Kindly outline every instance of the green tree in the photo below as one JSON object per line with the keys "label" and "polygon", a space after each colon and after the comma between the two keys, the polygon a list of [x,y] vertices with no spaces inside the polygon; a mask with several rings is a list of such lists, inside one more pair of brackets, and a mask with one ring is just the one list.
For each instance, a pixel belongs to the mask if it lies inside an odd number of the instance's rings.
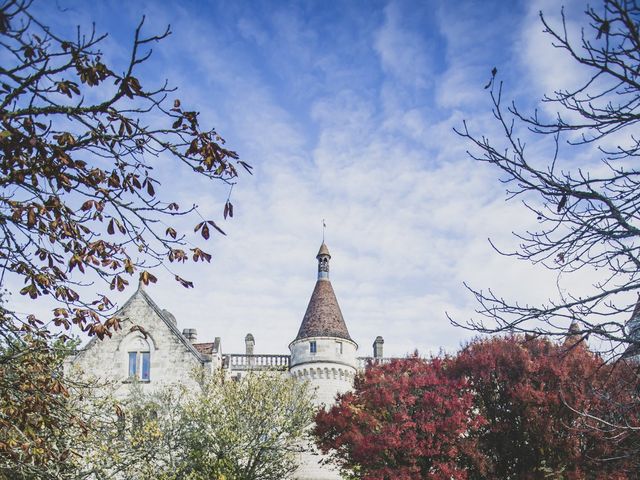
{"label": "green tree", "polygon": [[223,373],[201,378],[202,390],[185,405],[183,420],[185,426],[181,443],[186,453],[179,471],[196,480],[216,479],[237,480],[283,480],[289,478],[297,466],[297,457],[307,439],[307,431],[313,420],[314,409],[311,394],[306,383],[300,382],[281,372],[252,372],[236,381],[226,378]]}
{"label": "green tree", "polygon": [[165,480],[184,477],[176,474],[182,460],[186,453],[182,440],[184,436],[183,406],[191,394],[181,386],[167,386],[151,394],[144,394],[140,388],[133,387],[126,398],[119,399],[113,396],[114,385],[96,385],[95,383],[74,391],[77,411],[87,426],[87,432],[75,435],[74,442],[78,453],[74,459],[73,469],[63,479],[68,480],[90,479],[94,480],[139,479],[156,479]]}
{"label": "green tree", "polygon": [[126,399],[117,400],[104,389],[101,395],[95,388],[85,392],[81,415],[91,427],[89,435],[80,438],[77,444],[82,454],[76,458],[76,470],[64,478],[71,480],[86,478],[105,480],[124,478],[170,480],[281,480],[289,478],[298,465],[296,457],[308,440],[307,433],[312,421],[314,409],[308,386],[279,371],[251,372],[236,381],[225,376],[224,372],[198,371],[199,388],[189,390],[183,386],[167,386],[147,395],[135,387]]}

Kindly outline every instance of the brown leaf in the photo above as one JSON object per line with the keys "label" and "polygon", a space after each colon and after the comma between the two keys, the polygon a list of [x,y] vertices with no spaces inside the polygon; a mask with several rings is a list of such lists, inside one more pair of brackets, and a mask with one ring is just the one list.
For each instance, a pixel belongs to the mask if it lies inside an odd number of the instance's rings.
{"label": "brown leaf", "polygon": [[155,283],[157,282],[157,278],[153,275],[147,271],[146,270],[142,272],[141,272],[139,277],[141,282],[145,285],[148,285],[151,281],[151,283]]}
{"label": "brown leaf", "polygon": [[27,225],[30,227],[36,224],[36,212],[34,208],[30,208],[28,211],[27,220]]}
{"label": "brown leaf", "polygon": [[168,227],[166,231],[166,235],[170,236],[174,239],[176,239],[177,235],[177,234],[176,230],[171,227]]}
{"label": "brown leaf", "polygon": [[177,275],[176,274],[175,278],[180,284],[186,288],[192,288],[194,287],[193,283],[184,279],[183,279]]}
{"label": "brown leaf", "polygon": [[212,226],[220,233],[226,236],[226,233],[219,227],[218,227],[216,223],[210,220],[206,222]]}

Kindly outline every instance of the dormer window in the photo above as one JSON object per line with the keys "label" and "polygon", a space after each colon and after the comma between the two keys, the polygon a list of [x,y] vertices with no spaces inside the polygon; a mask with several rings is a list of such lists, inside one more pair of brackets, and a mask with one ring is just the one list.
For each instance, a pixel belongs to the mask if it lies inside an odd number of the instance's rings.
{"label": "dormer window", "polygon": [[316,341],[310,341],[310,353],[316,353],[317,351],[317,346]]}
{"label": "dormer window", "polygon": [[150,352],[134,352],[128,352],[128,357],[129,361],[128,366],[128,377],[131,379],[135,379],[145,381],[150,381]]}

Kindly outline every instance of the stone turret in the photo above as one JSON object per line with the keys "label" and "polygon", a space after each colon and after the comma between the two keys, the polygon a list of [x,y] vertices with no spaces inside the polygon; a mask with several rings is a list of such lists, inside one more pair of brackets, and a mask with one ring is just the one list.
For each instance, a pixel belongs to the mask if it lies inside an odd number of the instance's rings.
{"label": "stone turret", "polygon": [[[291,354],[290,374],[296,378],[308,381],[311,388],[316,391],[316,405],[330,405],[334,403],[336,395],[351,390],[356,371],[357,361],[356,356],[358,345],[351,339],[331,283],[329,279],[329,263],[331,256],[327,247],[323,242],[316,257],[318,261],[318,277],[306,311],[296,337],[289,347]],[[315,453],[308,452],[301,455],[301,465],[294,477],[299,480],[337,480],[341,478],[336,470],[326,465],[322,465],[322,456]]]}
{"label": "stone turret", "polygon": [[636,362],[640,361],[640,294],[638,294],[638,298],[633,312],[626,324],[626,334],[629,341],[628,346],[623,354],[623,358],[631,358]]}

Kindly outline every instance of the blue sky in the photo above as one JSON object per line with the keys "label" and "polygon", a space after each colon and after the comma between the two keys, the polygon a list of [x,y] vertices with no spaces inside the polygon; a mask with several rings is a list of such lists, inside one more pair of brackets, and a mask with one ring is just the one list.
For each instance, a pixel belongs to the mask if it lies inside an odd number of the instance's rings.
{"label": "blue sky", "polygon": [[[506,202],[498,171],[471,161],[466,154],[467,145],[452,130],[466,119],[472,131],[499,139],[498,127],[491,121],[490,100],[484,86],[494,65],[505,84],[505,95],[530,108],[546,92],[572,84],[582,73],[550,45],[537,16],[540,10],[557,19],[560,5],[554,1],[429,1],[259,2],[241,1],[93,2],[62,0],[54,2],[35,1],[35,8],[60,29],[95,21],[99,32],[111,33],[103,48],[106,59],[117,65],[125,61],[136,24],[146,14],[145,32],[158,33],[171,23],[172,36],[154,47],[154,55],[139,76],[145,84],[167,79],[178,88],[183,104],[201,111],[201,121],[215,127],[254,169],[254,176],[242,175],[233,193],[236,217],[223,225],[229,236],[215,238],[209,248],[215,254],[211,266],[188,267],[182,274],[196,281],[196,289],[185,291],[165,275],[149,291],[159,304],[176,314],[180,328],[197,328],[201,342],[221,336],[224,352],[242,351],[244,334],[254,333],[257,353],[283,353],[296,334],[316,279],[316,253],[322,239],[321,219],[327,220],[327,243],[333,256],[331,278],[350,331],[365,356],[377,334],[385,337],[385,353],[398,356],[417,349],[423,353],[454,349],[474,335],[449,324],[445,310],[462,321],[473,316],[474,300],[462,284],[494,289],[508,298],[534,302],[559,293],[556,277],[543,269],[498,256],[486,241],[489,237],[506,250],[515,245],[511,231],[534,227],[536,219],[517,202]],[[183,204],[197,203],[205,215],[220,217],[227,189],[177,176],[170,163],[159,161],[156,169],[167,193]],[[565,3],[571,27],[582,18],[583,2]],[[548,157],[548,144],[531,143],[543,164]],[[573,289],[588,285],[588,278],[566,280]],[[56,8],[67,8],[62,18]]]}

